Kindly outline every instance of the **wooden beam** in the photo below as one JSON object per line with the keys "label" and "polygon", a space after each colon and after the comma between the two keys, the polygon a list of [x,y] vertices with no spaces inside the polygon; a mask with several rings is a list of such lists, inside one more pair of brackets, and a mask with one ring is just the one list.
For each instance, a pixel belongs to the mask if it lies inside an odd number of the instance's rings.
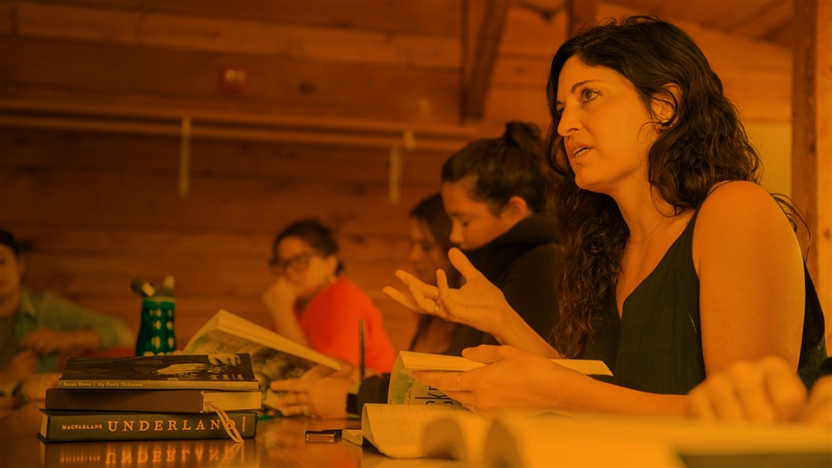
{"label": "wooden beam", "polygon": [[470,120],[481,120],[484,114],[485,103],[492,72],[504,26],[505,18],[509,3],[508,0],[490,0],[485,3],[482,21],[479,30],[478,39],[475,45],[473,57],[466,63],[466,67],[471,67],[464,70],[463,76],[468,78],[464,81],[462,93],[463,102],[462,107],[462,118],[463,122]]}
{"label": "wooden beam", "polygon": [[597,0],[567,0],[568,22],[570,37],[586,27],[593,25],[597,19],[598,4]]}
{"label": "wooden beam", "polygon": [[[458,69],[460,57],[459,42],[453,31],[430,35],[397,31],[370,30],[353,27],[325,25],[315,26],[278,22],[239,20],[228,17],[216,18],[193,14],[189,16],[142,9],[127,10],[76,5],[47,4],[7,1],[0,4],[0,33],[33,38],[44,38],[59,41],[75,41],[238,55],[245,55],[395,66]],[[429,13],[414,16],[437,18],[458,16],[453,11],[434,8]],[[395,2],[391,5],[379,4],[380,9],[402,8],[406,2]],[[432,5],[422,5],[426,11]]]}
{"label": "wooden beam", "polygon": [[812,234],[811,245],[803,235],[804,251],[808,250],[807,263],[818,292],[822,306],[826,312],[827,334],[827,347],[832,339],[832,116],[832,57],[829,53],[832,48],[832,2],[824,0],[794,0],[793,108],[792,193],[794,201],[804,214]]}

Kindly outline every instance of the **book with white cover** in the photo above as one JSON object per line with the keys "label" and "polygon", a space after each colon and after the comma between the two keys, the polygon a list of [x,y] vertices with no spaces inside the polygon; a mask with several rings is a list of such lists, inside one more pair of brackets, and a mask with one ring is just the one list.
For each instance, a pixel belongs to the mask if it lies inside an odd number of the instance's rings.
{"label": "book with white cover", "polygon": [[[394,364],[391,374],[388,396],[388,403],[395,404],[459,404],[440,391],[413,379],[412,372],[421,370],[451,372],[472,370],[485,366],[485,364],[467,359],[463,357],[405,351],[401,351]],[[568,368],[589,375],[599,375],[612,376],[611,372],[604,362],[599,360],[559,359],[554,359],[551,361]]]}

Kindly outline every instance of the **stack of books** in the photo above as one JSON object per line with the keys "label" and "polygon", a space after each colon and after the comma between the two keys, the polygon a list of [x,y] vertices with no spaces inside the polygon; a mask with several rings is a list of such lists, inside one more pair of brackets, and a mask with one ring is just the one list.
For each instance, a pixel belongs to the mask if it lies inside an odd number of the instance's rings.
{"label": "stack of books", "polygon": [[231,438],[238,441],[255,436],[258,411],[261,407],[261,392],[254,374],[249,354],[212,354],[190,355],[179,354],[154,356],[69,358],[56,388],[47,391],[41,428],[38,437],[45,442]]}

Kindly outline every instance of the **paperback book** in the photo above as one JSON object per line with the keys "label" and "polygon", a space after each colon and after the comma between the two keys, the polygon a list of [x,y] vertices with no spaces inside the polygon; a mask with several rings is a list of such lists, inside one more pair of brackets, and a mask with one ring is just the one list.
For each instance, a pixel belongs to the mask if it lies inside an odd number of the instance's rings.
{"label": "paperback book", "polygon": [[338,361],[297,343],[267,329],[221,309],[217,314],[195,333],[182,352],[186,354],[240,353],[248,353],[251,357],[251,364],[263,398],[263,405],[274,408],[273,400],[278,396],[268,388],[271,381],[297,378],[314,379],[326,376],[340,368]]}
{"label": "paperback book", "polygon": [[157,413],[211,413],[218,409],[225,411],[257,410],[261,409],[261,393],[257,391],[222,391],[182,389],[178,390],[124,390],[117,392],[106,390],[85,390],[52,388],[46,391],[45,408],[52,410],[101,411],[127,411]]}
{"label": "paperback book", "polygon": [[252,369],[250,355],[228,353],[222,354],[138,356],[134,357],[68,357],[64,371],[57,384],[58,389],[83,389],[114,390],[145,389],[193,389],[239,391],[247,391],[258,390],[258,384]]}
{"label": "paperback book", "polygon": [[[412,371],[424,370],[448,372],[473,370],[485,365],[459,356],[453,356],[405,351],[401,351],[394,364],[391,374],[388,396],[388,404],[439,404],[460,405],[442,392],[412,378]],[[611,370],[601,360],[553,359],[555,363],[587,375],[597,375],[612,376]]]}
{"label": "paperback book", "polygon": [[[139,440],[176,439],[196,439],[229,438],[228,433],[220,414],[153,413],[64,411],[41,409],[43,413],[41,428],[37,436],[44,442]],[[257,412],[253,411],[226,412],[229,425],[237,430],[242,438],[253,438],[256,432]]]}

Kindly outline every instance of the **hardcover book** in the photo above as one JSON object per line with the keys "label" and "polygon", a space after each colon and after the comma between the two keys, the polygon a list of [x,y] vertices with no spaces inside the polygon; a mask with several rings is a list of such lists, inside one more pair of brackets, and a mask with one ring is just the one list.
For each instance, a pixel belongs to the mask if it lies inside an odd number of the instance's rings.
{"label": "hardcover book", "polygon": [[207,389],[233,391],[245,391],[258,390],[258,384],[253,372],[249,354],[226,354],[196,355],[169,355],[122,357],[68,357],[64,371],[57,384],[58,389],[88,389],[111,390],[146,389]]}
{"label": "hardcover book", "polygon": [[[420,370],[453,372],[471,370],[484,366],[484,364],[467,359],[463,357],[405,351],[401,351],[394,364],[391,374],[388,396],[388,403],[395,404],[459,404],[440,391],[412,379],[412,372]],[[599,375],[612,376],[611,372],[604,362],[599,360],[559,359],[552,359],[555,363],[587,375]]]}
{"label": "hardcover book", "polygon": [[118,411],[128,411],[158,413],[209,413],[215,411],[214,407],[226,411],[259,410],[261,406],[261,393],[257,391],[239,391],[181,390],[124,390],[117,392],[106,390],[72,390],[51,388],[46,391],[45,408],[53,410]]}
{"label": "hardcover book", "polygon": [[268,388],[271,381],[298,378],[318,378],[326,376],[340,368],[338,361],[224,310],[220,310],[217,314],[195,333],[192,339],[188,342],[183,351],[187,354],[237,353],[250,353],[253,370],[263,396],[263,405],[274,408],[273,400],[278,396]]}
{"label": "hardcover book", "polygon": [[[38,437],[45,442],[98,441],[172,439],[208,439],[229,437],[219,414],[150,413],[62,411],[42,409],[43,414],[41,427]],[[253,438],[256,433],[257,413],[253,411],[226,413],[242,438]]]}

